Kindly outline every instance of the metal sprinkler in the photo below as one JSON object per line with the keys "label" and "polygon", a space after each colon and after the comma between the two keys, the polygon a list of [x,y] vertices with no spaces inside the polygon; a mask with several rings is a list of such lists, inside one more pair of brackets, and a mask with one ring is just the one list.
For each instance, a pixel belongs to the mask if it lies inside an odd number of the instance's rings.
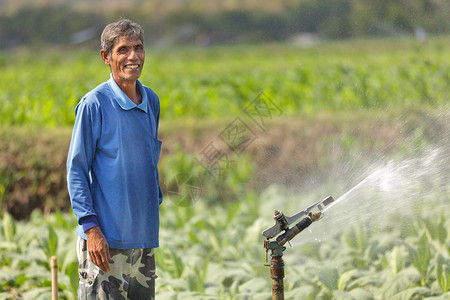
{"label": "metal sprinkler", "polygon": [[[271,260],[269,265],[272,282],[272,300],[284,300],[284,285],[283,281],[284,275],[284,262],[282,257],[286,247],[283,246],[292,239],[299,233],[323,216],[322,210],[334,201],[333,197],[330,196],[312,205],[290,217],[286,217],[282,212],[275,210],[274,215],[275,224],[271,227],[263,231],[261,234],[267,238],[264,242],[264,247],[266,250],[266,263],[268,260],[268,252],[270,251]],[[288,227],[301,218],[302,218],[298,223],[291,228]],[[279,235],[282,231],[283,233]]]}

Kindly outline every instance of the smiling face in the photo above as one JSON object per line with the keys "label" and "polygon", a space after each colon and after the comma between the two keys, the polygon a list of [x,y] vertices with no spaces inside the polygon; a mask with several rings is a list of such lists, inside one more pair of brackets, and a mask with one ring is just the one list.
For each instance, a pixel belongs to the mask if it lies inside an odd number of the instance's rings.
{"label": "smiling face", "polygon": [[145,55],[144,46],[138,37],[127,38],[126,36],[121,36],[116,41],[110,53],[106,53],[106,50],[101,50],[101,55],[104,62],[110,66],[114,78],[119,87],[123,84],[134,82],[140,77],[143,67],[145,59]]}

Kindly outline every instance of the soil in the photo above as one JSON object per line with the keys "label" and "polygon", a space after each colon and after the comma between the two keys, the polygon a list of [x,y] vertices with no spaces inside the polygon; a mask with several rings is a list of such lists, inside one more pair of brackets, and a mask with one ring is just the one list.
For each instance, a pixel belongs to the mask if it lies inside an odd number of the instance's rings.
{"label": "soil", "polygon": [[[337,163],[363,167],[369,164],[375,155],[389,155],[399,151],[406,140],[419,134],[417,139],[428,144],[436,142],[448,133],[448,112],[432,114],[420,111],[409,111],[401,114],[379,112],[324,114],[313,116],[267,120],[262,126],[250,118],[240,117],[229,120],[185,120],[174,122],[161,122],[159,139],[163,141],[160,162],[178,151],[199,157],[208,145],[228,155],[246,156],[251,160],[253,167],[253,174],[248,187],[258,193],[271,184],[280,184],[288,187],[311,188],[316,184],[311,178],[321,178],[345,167],[336,168]],[[0,204],[17,219],[26,219],[35,208],[50,212],[56,209],[67,210],[71,208],[66,188],[65,164],[72,128],[44,129],[8,127],[0,129]],[[160,177],[164,175],[165,170],[160,170]]]}

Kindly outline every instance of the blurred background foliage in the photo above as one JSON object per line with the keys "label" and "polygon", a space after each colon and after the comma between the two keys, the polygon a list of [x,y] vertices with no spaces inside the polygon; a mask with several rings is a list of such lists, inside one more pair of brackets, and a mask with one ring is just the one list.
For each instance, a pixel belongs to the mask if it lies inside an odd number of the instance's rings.
{"label": "blurred background foliage", "polygon": [[133,19],[144,27],[147,39],[154,45],[165,46],[180,44],[197,44],[204,45],[221,43],[254,42],[293,39],[307,39],[312,37],[329,38],[341,38],[379,36],[417,35],[421,38],[426,34],[444,34],[450,32],[450,2],[445,0],[405,0],[401,1],[339,0],[305,0],[301,1],[285,0],[268,2],[259,0],[210,1],[196,0],[146,1],[136,0],[123,2],[102,0],[90,1],[73,1],[63,0],[33,1],[29,0],[15,1],[1,0],[0,5],[0,49],[22,46],[65,45],[81,44],[98,47],[97,38],[105,24],[121,16]]}

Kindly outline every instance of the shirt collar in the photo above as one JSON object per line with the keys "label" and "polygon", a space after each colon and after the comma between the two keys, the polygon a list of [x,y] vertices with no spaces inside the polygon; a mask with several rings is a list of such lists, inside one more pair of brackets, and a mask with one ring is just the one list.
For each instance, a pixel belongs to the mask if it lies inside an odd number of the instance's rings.
{"label": "shirt collar", "polygon": [[122,109],[126,110],[130,110],[134,108],[137,108],[147,113],[147,97],[146,92],[142,84],[141,84],[138,79],[136,83],[139,90],[141,92],[142,100],[141,104],[137,105],[124,93],[115,81],[111,72],[110,76],[110,80],[109,78],[108,83],[112,90],[114,94],[116,102],[117,102]]}

